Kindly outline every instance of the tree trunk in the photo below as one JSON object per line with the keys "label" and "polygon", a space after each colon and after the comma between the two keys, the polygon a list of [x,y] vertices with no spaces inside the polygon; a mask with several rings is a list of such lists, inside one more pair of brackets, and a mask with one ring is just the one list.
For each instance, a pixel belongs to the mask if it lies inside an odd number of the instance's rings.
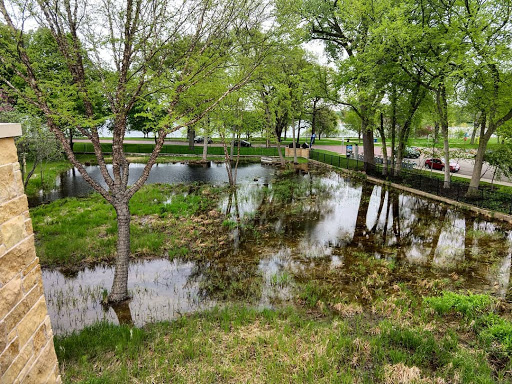
{"label": "tree trunk", "polygon": [[195,131],[193,128],[189,127],[188,127],[187,131],[188,141],[188,145],[190,150],[192,150],[194,149],[194,145]]}
{"label": "tree trunk", "polygon": [[130,252],[130,218],[131,220],[128,201],[116,202],[115,208],[117,215],[117,232],[118,236],[117,243],[117,254],[115,266],[115,271],[113,283],[111,291],[108,297],[108,301],[111,303],[120,302],[129,298],[128,291],[128,276]]}
{"label": "tree trunk", "polygon": [[297,145],[295,138],[295,122],[296,121],[292,120],[292,140],[293,156],[293,160],[294,164],[296,164],[298,163],[297,158],[296,143]]}
{"label": "tree trunk", "polygon": [[297,137],[296,141],[298,145],[300,142],[300,136],[301,124],[302,120],[300,118],[299,120],[297,130]]}
{"label": "tree trunk", "polygon": [[[224,137],[220,137],[222,138],[222,142],[225,158],[225,165],[228,177],[228,182],[229,180],[230,187],[234,187],[235,184],[233,178],[231,163],[231,158],[229,153],[228,152],[227,145]],[[231,149],[233,145],[233,141],[231,144]]]}
{"label": "tree trunk", "polygon": [[448,189],[449,189],[451,185],[450,162],[450,153],[449,149],[448,132],[448,126],[444,127],[443,126],[444,144],[444,156],[445,160],[444,179],[443,188]]}
{"label": "tree trunk", "polygon": [[476,114],[475,113],[473,128],[471,137],[470,142],[471,145],[473,145],[475,141],[476,133],[477,130],[479,125],[481,114],[481,112],[480,112]]}
{"label": "tree trunk", "polygon": [[71,128],[69,128],[69,145],[71,149],[72,152],[74,147],[73,136],[73,129]]}
{"label": "tree trunk", "polygon": [[391,119],[391,167],[394,174],[394,175],[398,175],[397,174],[395,170],[396,164],[395,156],[396,158],[396,148],[395,144],[396,138],[396,127],[397,123],[396,108],[396,88],[393,88],[393,91],[391,101],[392,106]]}
{"label": "tree trunk", "polygon": [[202,160],[203,162],[207,162],[208,144],[208,137],[205,137],[203,143],[203,147]]}
{"label": "tree trunk", "polygon": [[362,119],[361,129],[363,134],[364,158],[364,168],[365,172],[372,171],[374,168],[375,161],[374,158],[374,143],[373,130],[370,125],[368,120],[366,117]]}
{"label": "tree trunk", "polygon": [[387,151],[386,138],[384,128],[384,121],[383,114],[381,111],[380,118],[380,128],[379,130],[381,138],[382,144],[382,151],[383,161],[382,174],[383,176],[387,176],[388,172],[388,160]]}
{"label": "tree trunk", "polygon": [[394,175],[397,176],[401,173],[404,151],[404,147],[403,143],[399,141],[397,146],[396,153],[396,158],[395,162]]}
{"label": "tree trunk", "polygon": [[[480,136],[474,165],[471,179],[467,194],[468,197],[478,197],[478,190],[482,173],[483,164],[485,152],[487,145],[491,135],[489,134],[485,134],[486,124],[486,114],[482,113],[480,121]],[[489,128],[489,132],[493,132],[493,130]]]}
{"label": "tree trunk", "polygon": [[446,90],[443,83],[441,83],[438,88],[436,94],[436,104],[441,124],[441,130],[443,135],[444,143],[444,154],[445,162],[444,177],[444,181],[443,188],[447,189],[450,188],[451,181],[450,168],[449,164],[450,160],[449,146],[448,127],[448,115],[446,94]]}
{"label": "tree trunk", "polygon": [[284,166],[285,164],[285,159],[282,153],[280,141],[278,139],[277,141],[277,148],[280,161],[281,165]]}

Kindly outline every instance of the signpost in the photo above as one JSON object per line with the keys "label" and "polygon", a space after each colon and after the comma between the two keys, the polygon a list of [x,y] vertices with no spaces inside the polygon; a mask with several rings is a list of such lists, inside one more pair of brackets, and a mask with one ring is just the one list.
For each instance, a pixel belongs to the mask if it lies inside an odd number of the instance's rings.
{"label": "signpost", "polygon": [[350,145],[346,145],[346,156],[348,157],[352,157],[353,153],[353,145],[349,144]]}

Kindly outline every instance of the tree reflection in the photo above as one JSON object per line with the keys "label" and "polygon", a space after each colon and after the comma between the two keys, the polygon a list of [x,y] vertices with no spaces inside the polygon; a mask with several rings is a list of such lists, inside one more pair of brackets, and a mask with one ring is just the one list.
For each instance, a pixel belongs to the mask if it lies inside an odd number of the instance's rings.
{"label": "tree reflection", "polygon": [[134,324],[131,312],[130,305],[130,300],[125,300],[125,301],[112,305],[111,306],[111,307],[114,311],[118,319],[118,321],[120,325],[124,325],[133,326]]}

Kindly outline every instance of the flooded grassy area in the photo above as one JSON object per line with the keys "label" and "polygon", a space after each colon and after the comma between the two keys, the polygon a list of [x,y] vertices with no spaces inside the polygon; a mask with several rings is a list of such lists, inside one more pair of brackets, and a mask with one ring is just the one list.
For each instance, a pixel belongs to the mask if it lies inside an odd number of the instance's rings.
{"label": "flooded grassy area", "polygon": [[[99,197],[60,200],[34,210],[39,255],[46,265],[61,267],[42,271],[47,301],[57,339],[57,351],[66,382],[280,382],[331,382],[436,383],[511,382],[512,326],[510,320],[512,236],[508,227],[441,204],[320,169],[302,168],[271,172],[269,177],[248,178],[234,191],[206,184],[146,186],[134,199],[132,209],[134,262],[130,268],[131,301],[119,307],[104,307],[99,303],[110,287],[113,272],[108,263],[112,259],[115,237],[114,213],[102,209]],[[96,222],[83,227],[83,242],[71,251],[57,242],[63,232],[97,214]]]}
{"label": "flooded grassy area", "polygon": [[[190,184],[170,185],[153,184],[145,186],[135,194],[130,203],[130,209],[132,213],[131,234],[131,250],[134,258],[151,258],[183,255],[191,251],[206,252],[204,239],[207,233],[212,235],[222,222],[216,211],[210,212],[215,206],[215,196],[222,192],[222,187],[214,187],[207,185]],[[96,263],[113,261],[117,236],[116,216],[113,207],[98,194],[83,198],[67,198],[34,208],[31,211],[36,237],[37,250],[42,266],[57,266],[71,273]]]}

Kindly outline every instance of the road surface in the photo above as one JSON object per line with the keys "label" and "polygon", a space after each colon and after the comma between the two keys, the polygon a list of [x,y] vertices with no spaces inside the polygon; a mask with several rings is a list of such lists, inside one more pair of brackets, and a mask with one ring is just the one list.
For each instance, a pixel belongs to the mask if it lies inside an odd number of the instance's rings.
{"label": "road surface", "polygon": [[[459,172],[451,174],[464,178],[471,179],[474,165],[474,160],[461,159],[457,161],[460,166]],[[482,171],[483,176],[480,180],[491,183],[494,170],[495,169],[485,162]],[[316,146],[316,148],[330,151],[346,155],[345,146],[325,145],[327,146]],[[430,168],[424,168],[425,160],[431,156],[420,155],[419,159],[403,159],[415,163],[417,169],[426,169],[430,172]],[[512,186],[512,179],[504,178],[501,180],[494,180],[494,183],[503,185]],[[382,146],[375,146],[375,156],[382,156]],[[358,151],[359,155],[363,153],[363,146],[361,144]],[[445,172],[434,170],[431,171],[442,174]],[[388,148],[388,155],[390,155],[390,151]]]}

